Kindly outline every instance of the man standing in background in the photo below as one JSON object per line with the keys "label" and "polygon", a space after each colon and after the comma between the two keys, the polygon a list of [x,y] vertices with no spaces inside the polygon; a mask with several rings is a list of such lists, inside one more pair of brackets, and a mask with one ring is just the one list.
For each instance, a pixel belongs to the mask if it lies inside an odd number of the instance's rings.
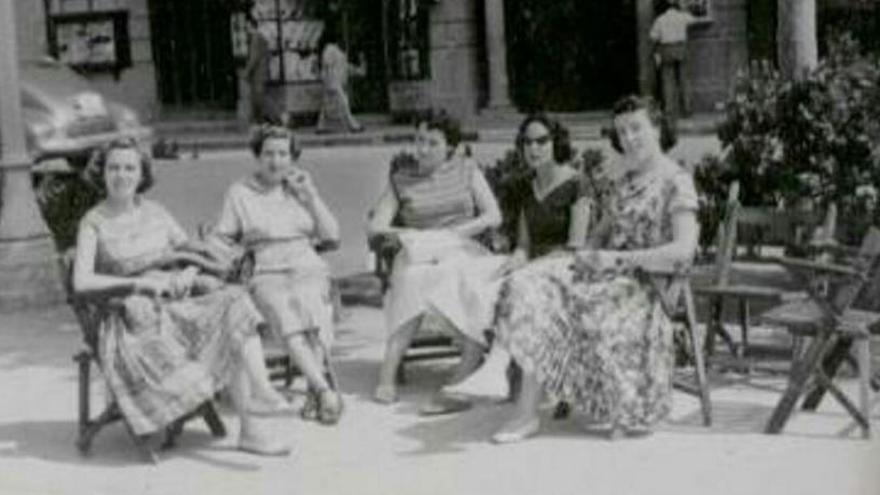
{"label": "man standing in background", "polygon": [[662,99],[665,112],[673,125],[681,115],[688,116],[691,112],[688,83],[687,50],[688,27],[697,20],[693,15],[681,9],[679,0],[666,0],[667,7],[663,13],[655,19],[650,32],[650,38],[653,43],[655,63],[659,66],[661,75]]}

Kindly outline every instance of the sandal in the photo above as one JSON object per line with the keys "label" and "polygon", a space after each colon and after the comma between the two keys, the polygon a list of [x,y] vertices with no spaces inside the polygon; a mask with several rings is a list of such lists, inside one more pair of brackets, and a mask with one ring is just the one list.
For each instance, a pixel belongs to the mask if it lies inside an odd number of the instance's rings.
{"label": "sandal", "polygon": [[306,400],[300,412],[300,415],[303,420],[310,421],[318,419],[319,403],[318,393],[310,387],[306,394]]}
{"label": "sandal", "polygon": [[318,393],[318,403],[317,418],[320,423],[327,425],[335,425],[339,420],[342,414],[344,407],[343,401],[341,395],[333,389],[329,388]]}

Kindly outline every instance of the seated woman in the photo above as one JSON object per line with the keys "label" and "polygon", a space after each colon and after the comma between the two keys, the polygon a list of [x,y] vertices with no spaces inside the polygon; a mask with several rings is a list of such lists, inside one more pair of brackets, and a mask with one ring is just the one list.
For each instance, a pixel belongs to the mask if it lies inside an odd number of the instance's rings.
{"label": "seated woman", "polygon": [[333,310],[330,295],[329,268],[313,248],[316,240],[339,241],[339,229],[337,221],[319,194],[309,174],[294,164],[300,153],[293,132],[281,127],[265,126],[257,128],[251,141],[251,147],[256,160],[256,171],[229,187],[213,236],[227,244],[239,245],[252,252],[254,261],[253,274],[249,282],[254,301],[268,320],[273,331],[283,339],[292,358],[309,382],[309,396],[302,416],[307,419],[317,418],[323,424],[336,424],[342,412],[342,399],[331,380],[325,366],[333,337]]}
{"label": "seated woman", "polygon": [[[121,289],[131,291],[104,318],[99,352],[107,384],[134,433],[140,435],[155,432],[194,409],[221,389],[229,387],[235,408],[241,420],[239,449],[262,455],[287,455],[289,448],[258,428],[251,413],[289,412],[290,406],[269,384],[257,327],[262,320],[246,291],[240,287],[224,286],[216,279],[204,277],[195,266],[173,271],[156,269],[165,260],[174,258],[173,251],[203,252],[203,246],[188,239],[184,231],[162,206],[140,196],[153,182],[150,162],[133,141],[119,141],[98,152],[89,170],[93,183],[104,190],[105,198],[83,216],[79,227],[73,279],[74,290],[83,293]],[[193,290],[203,295],[187,296]]]}
{"label": "seated woman", "polygon": [[386,324],[389,337],[374,397],[380,403],[390,403],[396,400],[396,373],[403,355],[426,314],[440,316],[439,320],[458,331],[463,352],[463,358],[452,380],[460,379],[472,372],[482,357],[483,328],[467,326],[468,310],[457,293],[447,292],[443,280],[462,266],[487,273],[498,269],[505,258],[493,255],[471,238],[501,224],[500,212],[492,191],[476,164],[457,153],[461,135],[458,123],[440,111],[417,123],[416,160],[412,163],[399,166],[390,173],[390,186],[379,199],[369,226],[369,233],[399,240],[403,247],[395,258],[391,273],[390,288],[385,301]]}
{"label": "seated woman", "polygon": [[[534,114],[526,117],[520,124],[516,139],[516,152],[529,171],[520,177],[512,177],[506,185],[507,211],[516,216],[516,229],[515,249],[493,278],[481,285],[465,268],[456,274],[459,279],[470,279],[470,283],[462,284],[454,277],[449,277],[446,282],[454,287],[466,287],[462,297],[481,302],[473,305],[483,309],[483,313],[474,316],[479,320],[472,325],[483,329],[491,327],[499,289],[504,277],[525,265],[530,259],[565,252],[569,249],[583,246],[591,212],[591,200],[583,195],[582,176],[570,165],[574,155],[567,129],[543,114]],[[469,395],[468,380],[442,388],[448,397],[436,399],[438,412],[445,404],[447,409],[454,409],[452,397]]]}
{"label": "seated woman", "polygon": [[468,388],[493,395],[504,395],[503,369],[511,355],[523,371],[522,389],[512,417],[492,438],[496,443],[516,442],[536,433],[540,426],[538,406],[542,393],[567,402],[591,422],[610,427],[613,431],[646,432],[671,410],[673,359],[672,323],[663,311],[659,297],[641,270],[690,263],[697,247],[698,225],[696,220],[697,198],[691,175],[664,154],[661,144],[662,116],[651,101],[632,96],[621,99],[614,107],[614,146],[622,152],[622,159],[600,201],[599,223],[589,236],[588,248],[566,257],[541,258],[509,277],[503,288],[496,318],[497,343],[484,366],[469,379]]}

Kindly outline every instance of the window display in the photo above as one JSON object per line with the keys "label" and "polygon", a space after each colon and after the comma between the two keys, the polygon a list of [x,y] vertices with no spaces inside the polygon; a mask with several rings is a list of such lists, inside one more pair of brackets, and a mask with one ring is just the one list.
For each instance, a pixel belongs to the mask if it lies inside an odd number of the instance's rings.
{"label": "window display", "polygon": [[[270,81],[279,84],[318,81],[320,77],[319,61],[320,57],[319,46],[321,36],[324,30],[324,22],[319,15],[323,2],[316,0],[256,0],[250,12],[257,23],[259,29],[267,38],[271,52],[270,69]],[[246,14],[240,13],[234,16],[232,26],[233,51],[236,57],[243,59],[247,57],[248,45],[246,23]]]}
{"label": "window display", "polygon": [[112,10],[121,7],[119,0],[46,0],[46,7],[49,20],[49,44],[51,53],[62,62],[81,69],[90,70],[118,70],[131,66],[131,56],[128,32],[128,10]]}

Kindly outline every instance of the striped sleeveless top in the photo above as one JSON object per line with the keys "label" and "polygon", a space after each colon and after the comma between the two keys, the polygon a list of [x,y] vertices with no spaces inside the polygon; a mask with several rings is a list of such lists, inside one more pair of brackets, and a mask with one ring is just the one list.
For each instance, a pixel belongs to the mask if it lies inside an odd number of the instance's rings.
{"label": "striped sleeveless top", "polygon": [[401,167],[391,173],[390,182],[399,204],[396,225],[422,229],[451,227],[469,220],[475,216],[477,211],[472,189],[472,179],[475,172],[475,164],[468,160],[452,159],[428,174],[422,173],[415,167]]}

